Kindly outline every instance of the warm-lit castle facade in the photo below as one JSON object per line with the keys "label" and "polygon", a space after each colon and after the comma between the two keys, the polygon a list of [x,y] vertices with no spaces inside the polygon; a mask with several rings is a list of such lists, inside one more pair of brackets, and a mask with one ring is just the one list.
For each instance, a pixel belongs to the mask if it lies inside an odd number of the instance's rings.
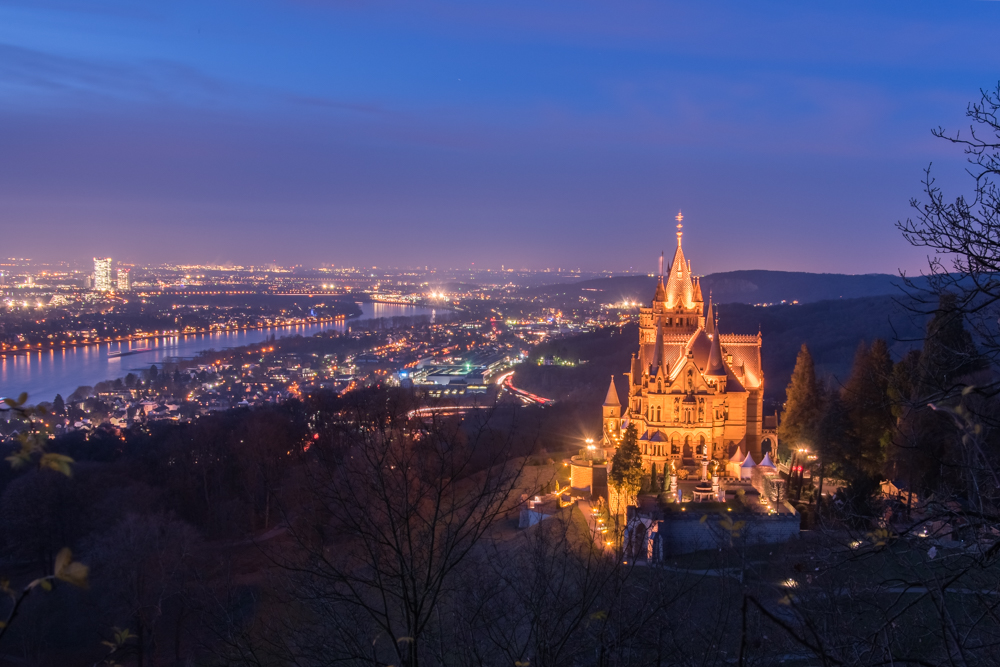
{"label": "warm-lit castle facade", "polygon": [[640,309],[639,350],[632,358],[628,381],[628,398],[623,410],[613,380],[603,410],[605,448],[616,447],[625,426],[632,424],[636,427],[645,468],[653,466],[662,471],[672,460],[678,465],[692,465],[711,459],[728,460],[738,446],[745,455],[749,451],[758,463],[761,459],[763,376],[761,365],[761,335],[719,334],[710,297],[706,305],[698,277],[692,276],[690,263],[685,259],[681,244],[682,233],[678,224],[676,253],[666,275],[662,271],[651,306]]}

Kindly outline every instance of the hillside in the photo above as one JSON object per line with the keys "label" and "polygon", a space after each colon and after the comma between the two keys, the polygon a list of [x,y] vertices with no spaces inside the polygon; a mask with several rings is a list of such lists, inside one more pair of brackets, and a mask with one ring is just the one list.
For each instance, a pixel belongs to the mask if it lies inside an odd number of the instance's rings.
{"label": "hillside", "polygon": [[[888,295],[861,298],[829,300],[807,304],[760,307],[734,303],[718,307],[720,329],[727,333],[756,334],[759,329],[763,337],[762,359],[765,376],[765,399],[772,405],[782,402],[800,345],[807,342],[816,362],[818,375],[832,382],[843,381],[849,373],[855,351],[860,341],[882,338],[888,341],[894,358],[898,359],[907,350],[920,345],[924,325],[922,320],[916,320]],[[621,329],[605,330],[554,341],[538,346],[532,358],[518,369],[515,379],[516,384],[530,391],[558,400],[581,401],[597,405],[603,398],[611,374],[620,380],[619,389],[625,388],[622,373],[627,371],[631,354],[637,350],[638,326],[633,324]],[[584,362],[574,366],[537,366],[537,359],[550,355],[566,360]]]}
{"label": "hillside", "polygon": [[[797,301],[801,304],[834,299],[844,299],[901,294],[898,285],[902,282],[898,276],[883,274],[854,275],[756,270],[747,270],[710,274],[701,278],[702,288],[705,298],[711,293],[716,303],[734,303],[755,304],[788,302]],[[622,276],[581,281],[575,283],[551,285],[525,290],[528,296],[545,296],[577,303],[581,297],[603,303],[616,303],[624,300],[647,303],[655,292],[656,278],[648,276]]]}

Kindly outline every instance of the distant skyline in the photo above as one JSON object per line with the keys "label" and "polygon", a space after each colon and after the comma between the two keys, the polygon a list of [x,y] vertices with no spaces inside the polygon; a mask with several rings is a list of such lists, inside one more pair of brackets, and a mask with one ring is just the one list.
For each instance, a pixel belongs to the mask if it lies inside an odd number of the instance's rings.
{"label": "distant skyline", "polygon": [[964,107],[1000,78],[1000,2],[736,3],[343,2],[332,0],[247,3],[207,0],[138,5],[121,0],[0,2],[0,253],[84,264],[97,255],[132,262],[409,266],[567,268],[655,271],[660,251],[672,254],[677,209],[684,209],[685,249],[697,274],[744,269],[886,274],[923,269],[925,253],[906,244],[892,224],[907,215],[928,162],[949,195],[967,191],[962,152],[930,136],[930,128],[965,129]]}

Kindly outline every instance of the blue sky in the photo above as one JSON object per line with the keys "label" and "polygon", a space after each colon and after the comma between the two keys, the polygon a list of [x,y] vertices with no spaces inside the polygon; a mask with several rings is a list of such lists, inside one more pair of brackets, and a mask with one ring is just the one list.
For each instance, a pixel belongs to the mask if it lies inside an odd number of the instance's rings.
{"label": "blue sky", "polygon": [[961,153],[930,136],[931,127],[962,128],[966,104],[1000,80],[1000,3],[452,2],[120,2],[107,0],[0,2],[0,231],[6,256],[82,260],[99,253],[131,261],[408,265],[653,270],[660,250],[673,247],[673,217],[681,207],[686,217],[685,243],[697,273],[754,268],[862,273],[920,269],[924,252],[909,248],[892,226],[919,192],[923,167],[933,161],[942,182],[956,193],[965,187]]}

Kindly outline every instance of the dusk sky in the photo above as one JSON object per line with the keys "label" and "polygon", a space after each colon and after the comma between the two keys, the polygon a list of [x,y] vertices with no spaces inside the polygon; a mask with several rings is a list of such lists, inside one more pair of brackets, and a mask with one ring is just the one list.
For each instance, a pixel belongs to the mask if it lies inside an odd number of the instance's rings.
{"label": "dusk sky", "polygon": [[965,188],[962,152],[930,136],[931,127],[966,128],[965,106],[1000,79],[1000,2],[873,3],[657,2],[227,2],[216,0],[144,2],[30,0],[0,4],[0,255],[81,262],[99,254],[136,262],[211,262],[404,266],[566,268],[653,271],[660,251],[672,252],[674,215],[684,209],[686,249],[697,273],[753,268],[856,273],[920,270],[925,252],[908,247],[893,226],[920,190],[922,171],[931,161],[946,187]]}

